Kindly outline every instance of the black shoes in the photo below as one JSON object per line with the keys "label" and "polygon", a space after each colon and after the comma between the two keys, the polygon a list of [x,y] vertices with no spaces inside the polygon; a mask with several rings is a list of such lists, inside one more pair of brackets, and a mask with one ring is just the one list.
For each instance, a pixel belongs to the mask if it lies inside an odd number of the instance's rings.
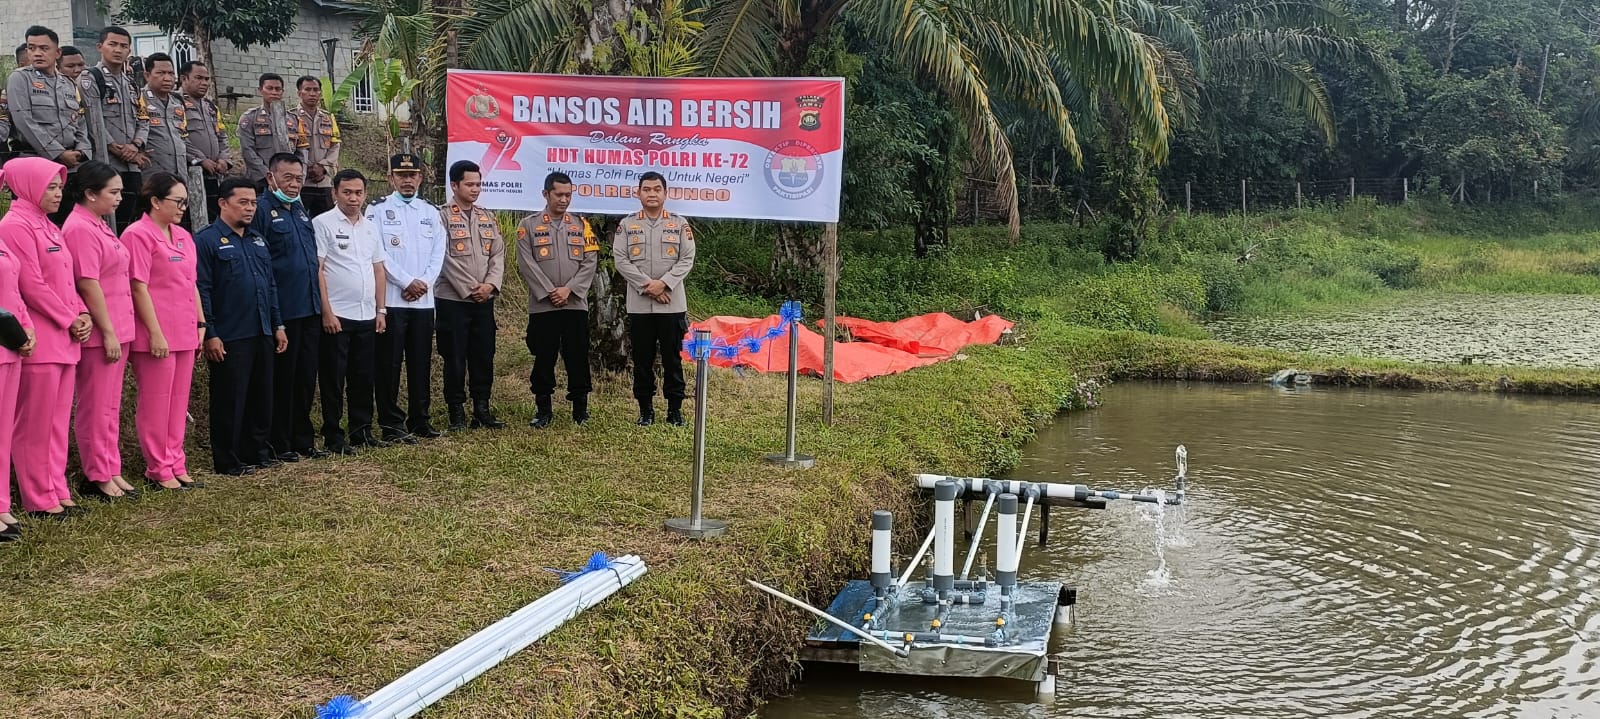
{"label": "black shoes", "polygon": [[291,451],[289,452],[284,452],[275,456],[277,460],[282,463],[298,463],[301,458],[299,453]]}
{"label": "black shoes", "polygon": [[419,439],[435,439],[444,435],[428,425],[424,425],[414,430],[410,433]]}
{"label": "black shoes", "polygon": [[32,519],[40,520],[63,521],[69,518],[71,515],[70,511],[65,511],[54,513],[42,511],[26,511],[25,515]]}
{"label": "black shoes", "polygon": [[22,536],[20,529],[15,525],[0,523],[0,543],[12,542],[20,540]]}
{"label": "black shoes", "polygon": [[363,448],[372,448],[377,449],[392,446],[391,442],[384,439],[381,439],[369,434],[355,437],[350,440],[349,444],[354,447]]}
{"label": "black shoes", "polygon": [[314,446],[306,449],[297,450],[297,453],[306,459],[323,459],[332,456],[333,453],[323,449],[319,449]]}
{"label": "black shoes", "polygon": [[529,426],[536,429],[542,429],[547,427],[553,422],[552,399],[549,395],[536,396],[536,413]]}
{"label": "black shoes", "polygon": [[[391,444],[399,444],[414,445],[419,443],[417,437],[406,431],[395,427],[381,427],[382,435],[382,441]],[[354,443],[360,445],[364,443],[358,441]]]}
{"label": "black shoes", "polygon": [[447,429],[451,432],[456,432],[468,429],[468,420],[464,405],[460,404],[448,404],[449,417]]}
{"label": "black shoes", "polygon": [[86,479],[79,482],[77,492],[80,498],[89,499],[104,502],[109,502],[120,499],[129,498],[126,493],[122,496],[113,496],[105,493],[99,488],[109,483],[98,483]]}
{"label": "black shoes", "polygon": [[655,422],[655,415],[652,409],[651,411],[642,412],[636,421],[636,425],[643,427],[652,426]]}
{"label": "black shoes", "polygon": [[357,450],[353,447],[347,444],[339,444],[337,445],[329,445],[323,453],[328,456],[353,456],[357,454]]}
{"label": "black shoes", "polygon": [[[268,457],[265,459],[259,461],[254,465],[259,469],[274,469],[283,466],[285,462],[274,457]],[[299,461],[297,457],[295,461]]]}
{"label": "black shoes", "polygon": [[215,474],[235,477],[246,476],[250,476],[256,474],[258,470],[256,466],[252,465],[243,465],[216,471]]}
{"label": "black shoes", "polygon": [[471,428],[500,429],[506,427],[505,423],[499,420],[491,413],[489,400],[473,400],[473,416],[470,424]]}
{"label": "black shoes", "polygon": [[671,426],[680,427],[687,425],[680,409],[669,409],[666,415],[666,423]]}
{"label": "black shoes", "polygon": [[585,424],[590,417],[588,409],[587,396],[572,400],[572,417],[574,422],[579,425]]}

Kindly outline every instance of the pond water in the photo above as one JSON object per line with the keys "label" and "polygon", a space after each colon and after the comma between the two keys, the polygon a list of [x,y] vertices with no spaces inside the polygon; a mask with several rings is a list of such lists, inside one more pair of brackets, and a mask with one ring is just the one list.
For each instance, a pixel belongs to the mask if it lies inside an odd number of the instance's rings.
{"label": "pond water", "polygon": [[1459,363],[1469,354],[1476,363],[1498,365],[1600,367],[1600,295],[1412,295],[1396,302],[1335,311],[1273,317],[1222,319],[1206,324],[1213,337],[1232,343],[1330,355],[1352,355],[1424,362]]}
{"label": "pond water", "polygon": [[1167,484],[1176,443],[1189,448],[1191,503],[1166,519],[1164,554],[1170,579],[1151,581],[1157,563],[1153,524],[1138,508],[1116,503],[1104,511],[1055,510],[1048,548],[1032,547],[1022,563],[1023,577],[1060,579],[1080,589],[1074,624],[1054,639],[1063,666],[1054,703],[1040,703],[1027,684],[902,678],[809,668],[795,695],[774,701],[766,719],[837,717],[1600,717],[1600,406],[1590,401],[1472,395],[1166,384],[1130,384],[1107,389],[1103,408],[1065,416],[1033,442],[1015,476],[1132,489]]}

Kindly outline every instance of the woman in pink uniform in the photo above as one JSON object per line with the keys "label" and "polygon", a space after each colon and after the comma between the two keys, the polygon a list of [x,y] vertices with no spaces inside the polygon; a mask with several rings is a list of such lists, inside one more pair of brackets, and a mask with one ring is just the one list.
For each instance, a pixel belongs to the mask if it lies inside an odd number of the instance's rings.
{"label": "woman in pink uniform", "polygon": [[64,166],[43,158],[21,157],[5,163],[3,180],[15,198],[4,218],[0,218],[0,235],[19,264],[19,289],[36,332],[33,355],[24,358],[15,421],[12,456],[24,509],[33,517],[62,518],[79,507],[71,498],[65,475],[75,373],[81,346],[93,330],[90,316],[75,291],[71,253],[48,215],[61,206],[66,175]]}
{"label": "woman in pink uniform", "polygon": [[69,201],[74,205],[63,227],[63,236],[72,256],[78,292],[93,320],[94,330],[85,344],[76,371],[77,410],[74,430],[83,472],[87,481],[79,486],[79,496],[107,500],[126,496],[134,489],[122,477],[119,441],[121,405],[128,347],[134,338],[134,311],[129,280],[130,252],[103,218],[112,215],[121,201],[122,181],[116,170],[103,162],[89,161],[80,166],[68,184]]}
{"label": "woman in pink uniform", "polygon": [[157,173],[145,179],[139,203],[144,216],[129,227],[122,236],[132,252],[132,297],[139,320],[134,339],[132,361],[138,390],[136,416],[138,438],[147,466],[146,477],[156,489],[185,489],[198,484],[189,478],[184,447],[186,426],[195,356],[206,328],[198,297],[196,256],[192,236],[178,225],[188,204],[186,186],[172,173]]}
{"label": "woman in pink uniform", "polygon": [[0,307],[14,315],[28,333],[28,343],[15,352],[0,346],[0,543],[20,539],[19,521],[10,511],[10,465],[13,431],[21,374],[21,358],[31,354],[35,343],[32,323],[18,288],[20,266],[16,257],[8,250],[4,235],[0,233]]}

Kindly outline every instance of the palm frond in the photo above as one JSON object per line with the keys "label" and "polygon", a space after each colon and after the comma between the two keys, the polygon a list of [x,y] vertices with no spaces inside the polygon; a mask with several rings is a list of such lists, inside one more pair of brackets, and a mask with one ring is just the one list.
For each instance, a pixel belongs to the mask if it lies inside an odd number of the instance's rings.
{"label": "palm frond", "polygon": [[1199,30],[1189,17],[1185,8],[1155,4],[1149,0],[1123,0],[1120,6],[1124,11],[1123,18],[1132,23],[1132,28],[1146,35],[1153,36],[1172,49],[1185,55],[1189,65],[1203,73],[1205,64],[1204,43]]}
{"label": "palm frond", "polygon": [[458,41],[463,49],[464,65],[476,69],[528,72],[548,72],[562,69],[560,65],[551,64],[565,57],[574,29],[571,3],[567,0],[472,0],[471,11],[459,20]]}
{"label": "palm frond", "polygon": [[783,25],[783,8],[773,0],[732,0],[710,3],[711,9],[702,39],[702,65],[709,76],[758,76],[771,74],[776,54],[777,36]]}

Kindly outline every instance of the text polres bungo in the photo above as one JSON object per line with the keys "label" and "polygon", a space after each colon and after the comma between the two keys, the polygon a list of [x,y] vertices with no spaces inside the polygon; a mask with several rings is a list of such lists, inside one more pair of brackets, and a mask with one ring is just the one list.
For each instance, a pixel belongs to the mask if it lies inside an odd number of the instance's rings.
{"label": "text polres bungo", "polygon": [[528,96],[514,95],[512,99],[514,121],[520,123],[591,125],[756,129],[781,129],[781,103],[776,101],[726,100],[712,99],[683,99],[676,101],[660,98],[628,98],[624,109],[623,98],[606,97]]}

